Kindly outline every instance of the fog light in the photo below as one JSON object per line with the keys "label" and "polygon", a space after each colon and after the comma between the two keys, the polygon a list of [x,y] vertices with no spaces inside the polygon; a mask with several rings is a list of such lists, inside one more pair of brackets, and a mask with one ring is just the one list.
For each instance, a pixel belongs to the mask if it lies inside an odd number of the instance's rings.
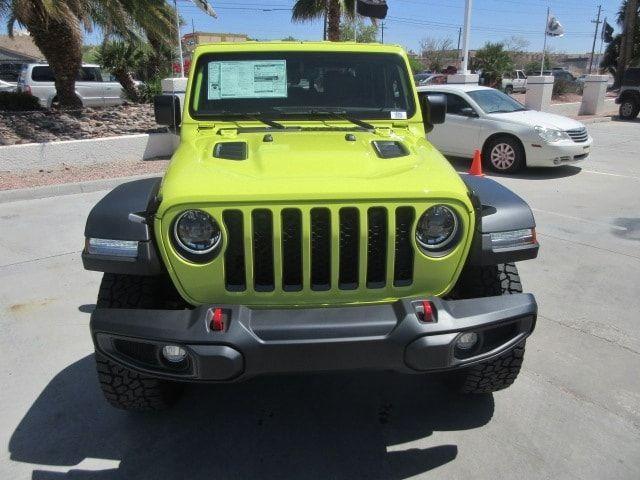
{"label": "fog light", "polygon": [[163,356],[168,362],[175,363],[179,363],[183,361],[186,357],[187,353],[185,349],[179,346],[175,345],[167,345],[162,348],[162,352]]}
{"label": "fog light", "polygon": [[462,350],[468,350],[474,347],[477,343],[479,338],[477,333],[473,332],[465,332],[458,337],[456,341],[456,347]]}

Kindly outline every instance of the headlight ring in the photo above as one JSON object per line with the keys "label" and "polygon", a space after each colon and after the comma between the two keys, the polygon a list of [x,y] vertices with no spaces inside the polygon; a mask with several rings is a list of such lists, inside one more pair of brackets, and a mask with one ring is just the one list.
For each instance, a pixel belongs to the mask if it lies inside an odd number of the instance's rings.
{"label": "headlight ring", "polygon": [[216,256],[222,241],[222,232],[219,225],[213,217],[204,211],[192,209],[182,212],[174,221],[172,231],[172,240],[179,254],[188,260],[199,263],[203,263],[210,260]]}
{"label": "headlight ring", "polygon": [[425,211],[420,217],[417,222],[415,235],[416,241],[420,249],[427,255],[441,255],[451,250],[457,243],[460,237],[460,221],[455,211],[451,208],[445,205],[434,205]]}

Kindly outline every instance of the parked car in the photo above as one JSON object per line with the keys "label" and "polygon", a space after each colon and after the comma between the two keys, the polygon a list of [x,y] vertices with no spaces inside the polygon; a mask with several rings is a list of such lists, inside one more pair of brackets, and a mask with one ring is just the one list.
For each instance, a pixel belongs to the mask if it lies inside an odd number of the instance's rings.
{"label": "parked car", "polygon": [[415,84],[418,86],[430,85],[443,84],[447,83],[447,74],[431,74],[423,77]]}
{"label": "parked car", "polygon": [[583,124],[575,120],[562,116],[528,109],[511,97],[496,89],[474,85],[448,85],[442,86],[418,87],[420,96],[443,94],[447,97],[447,123],[434,127],[428,138],[440,151],[451,156],[472,157],[475,149],[481,150],[484,165],[496,171],[511,173],[525,167],[561,166],[585,160],[590,152],[592,140]]}
{"label": "parked car", "polygon": [[523,70],[515,70],[515,71],[504,75],[502,81],[502,89],[505,93],[510,94],[516,92],[522,93],[526,92],[527,76]]}
{"label": "parked car", "polygon": [[[420,99],[410,83],[408,57],[400,47],[376,44],[250,42],[242,47],[222,43],[199,46],[194,52],[193,76],[206,81],[189,82],[182,117],[177,116],[178,96],[164,95],[155,98],[156,121],[180,133],[180,144],[163,179],[153,178],[123,183],[98,202],[87,218],[83,262],[86,269],[104,273],[90,324],[100,385],[107,400],[117,408],[141,411],[165,408],[175,402],[184,382],[235,382],[265,374],[350,370],[387,370],[417,374],[436,373],[459,393],[487,393],[509,387],[520,372],[527,337],[534,331],[537,309],[533,295],[523,293],[515,262],[537,257],[534,214],[522,199],[492,179],[456,173],[424,135],[445,118],[446,103],[443,95]],[[321,90],[315,81],[323,77]],[[491,215],[479,215],[490,207]]]}
{"label": "parked car", "polygon": [[[125,96],[121,85],[117,82],[103,80],[101,71],[98,65],[85,64],[80,68],[76,82],[76,93],[82,102],[83,106],[92,107],[115,105],[121,104],[124,100]],[[23,64],[18,81],[18,91],[26,92],[38,98],[43,107],[49,108],[57,102],[53,70],[46,64],[31,64]]]}
{"label": "parked car", "polygon": [[635,68],[628,68],[625,72],[623,76],[620,92],[615,101],[620,105],[619,111],[619,115],[621,119],[630,120],[636,118],[640,112],[640,67]]}
{"label": "parked car", "polygon": [[552,69],[551,74],[554,78],[554,83],[563,82],[567,91],[581,94],[583,90],[584,86],[584,82],[579,81],[572,73],[566,70],[562,69]]}

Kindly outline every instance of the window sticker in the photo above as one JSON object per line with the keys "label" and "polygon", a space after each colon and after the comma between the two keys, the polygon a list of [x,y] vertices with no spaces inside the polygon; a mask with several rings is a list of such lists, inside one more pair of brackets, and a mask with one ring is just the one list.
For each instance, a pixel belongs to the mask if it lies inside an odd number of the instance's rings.
{"label": "window sticker", "polygon": [[407,119],[407,115],[406,111],[391,111],[390,113],[391,119],[396,120],[405,120]]}
{"label": "window sticker", "polygon": [[258,60],[254,61],[231,61],[209,62],[208,67],[208,83],[207,96],[209,100],[231,99],[238,98],[287,98],[286,60]]}

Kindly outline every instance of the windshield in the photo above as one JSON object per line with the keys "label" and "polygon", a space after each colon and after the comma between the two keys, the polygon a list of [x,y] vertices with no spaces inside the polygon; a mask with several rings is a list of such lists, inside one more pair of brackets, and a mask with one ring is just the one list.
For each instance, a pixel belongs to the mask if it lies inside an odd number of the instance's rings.
{"label": "windshield", "polygon": [[263,52],[257,53],[239,53],[207,54],[200,57],[195,69],[192,94],[189,107],[192,117],[197,119],[215,117],[245,116],[264,117],[275,119],[293,116],[308,118],[327,118],[328,112],[354,118],[402,120],[412,117],[416,110],[407,70],[403,58],[397,54],[364,53],[287,52]]}
{"label": "windshield", "polygon": [[477,90],[467,92],[470,97],[477,103],[484,112],[488,114],[495,113],[506,113],[526,110],[526,107],[509,96],[495,89]]}

